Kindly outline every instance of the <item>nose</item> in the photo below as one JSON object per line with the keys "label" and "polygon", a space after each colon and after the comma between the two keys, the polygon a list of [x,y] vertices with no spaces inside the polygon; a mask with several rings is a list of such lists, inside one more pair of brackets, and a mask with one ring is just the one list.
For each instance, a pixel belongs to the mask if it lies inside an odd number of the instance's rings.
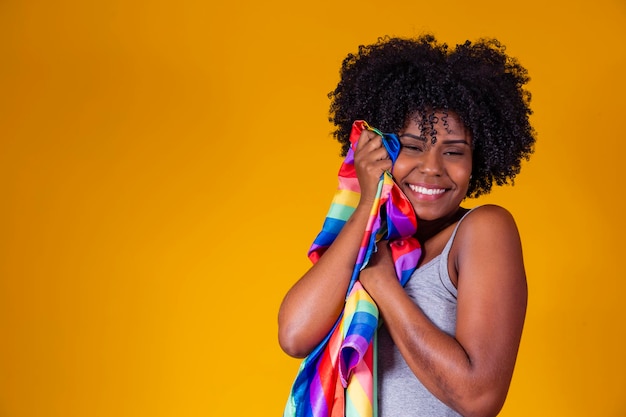
{"label": "nose", "polygon": [[422,153],[418,167],[421,173],[428,175],[439,176],[443,173],[442,155],[438,152],[433,151],[431,148]]}

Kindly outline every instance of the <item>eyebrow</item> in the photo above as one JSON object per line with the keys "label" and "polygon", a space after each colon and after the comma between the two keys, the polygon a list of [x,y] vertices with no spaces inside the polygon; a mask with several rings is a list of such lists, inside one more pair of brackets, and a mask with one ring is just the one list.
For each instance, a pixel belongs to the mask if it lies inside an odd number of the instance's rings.
{"label": "eyebrow", "polygon": [[[420,136],[409,133],[404,133],[398,136],[401,138],[407,136],[408,137],[421,141],[426,142],[427,140],[428,139],[424,136]],[[469,146],[469,144],[467,140],[463,139],[449,139],[451,140],[446,140],[442,141],[442,143],[447,144],[465,144]]]}
{"label": "eyebrow", "polygon": [[398,136],[401,138],[406,136],[407,137],[426,142],[425,141],[427,140],[426,137],[422,136],[418,136],[410,133],[404,133]]}
{"label": "eyebrow", "polygon": [[448,140],[442,141],[442,143],[447,144],[465,144],[469,146],[469,142],[464,139],[450,139],[452,140]]}

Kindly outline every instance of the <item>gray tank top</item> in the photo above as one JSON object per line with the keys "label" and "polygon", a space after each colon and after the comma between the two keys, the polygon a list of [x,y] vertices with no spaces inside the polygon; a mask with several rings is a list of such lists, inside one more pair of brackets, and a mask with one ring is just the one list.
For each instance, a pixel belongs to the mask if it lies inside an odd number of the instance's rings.
{"label": "gray tank top", "polygon": [[[440,417],[461,415],[448,407],[428,391],[413,373],[393,342],[387,329],[383,324],[378,332],[378,397],[379,417]],[[470,209],[457,224],[442,253],[417,269],[413,274],[405,286],[405,291],[435,325],[453,337],[456,329],[457,290],[451,281],[448,271],[448,256],[459,226]]]}

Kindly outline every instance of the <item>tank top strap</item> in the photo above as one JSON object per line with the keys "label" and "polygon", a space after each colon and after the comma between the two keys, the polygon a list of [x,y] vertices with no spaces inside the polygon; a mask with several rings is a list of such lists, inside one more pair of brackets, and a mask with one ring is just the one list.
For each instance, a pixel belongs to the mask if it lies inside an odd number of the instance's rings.
{"label": "tank top strap", "polygon": [[448,255],[457,232],[459,227],[461,223],[465,218],[465,217],[473,211],[482,206],[479,206],[472,208],[465,213],[457,223],[453,231],[453,232],[445,246],[442,252],[442,255],[447,259]]}
{"label": "tank top strap", "polygon": [[448,259],[450,251],[459,227],[461,223],[466,217],[470,213],[481,206],[476,207],[472,208],[465,213],[457,223],[452,233],[441,254],[441,260],[439,265],[440,269],[440,273],[441,281],[445,288],[455,297],[457,296],[457,289],[452,282],[449,275],[448,266]]}

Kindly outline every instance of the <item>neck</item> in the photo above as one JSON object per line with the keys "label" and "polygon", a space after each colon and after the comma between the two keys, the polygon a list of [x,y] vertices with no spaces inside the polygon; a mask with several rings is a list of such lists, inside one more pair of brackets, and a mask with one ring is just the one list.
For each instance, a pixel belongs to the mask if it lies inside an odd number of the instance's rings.
{"label": "neck", "polygon": [[445,229],[459,220],[469,210],[467,209],[459,207],[456,211],[445,217],[430,221],[418,220],[418,228],[416,233],[416,237],[422,244]]}

